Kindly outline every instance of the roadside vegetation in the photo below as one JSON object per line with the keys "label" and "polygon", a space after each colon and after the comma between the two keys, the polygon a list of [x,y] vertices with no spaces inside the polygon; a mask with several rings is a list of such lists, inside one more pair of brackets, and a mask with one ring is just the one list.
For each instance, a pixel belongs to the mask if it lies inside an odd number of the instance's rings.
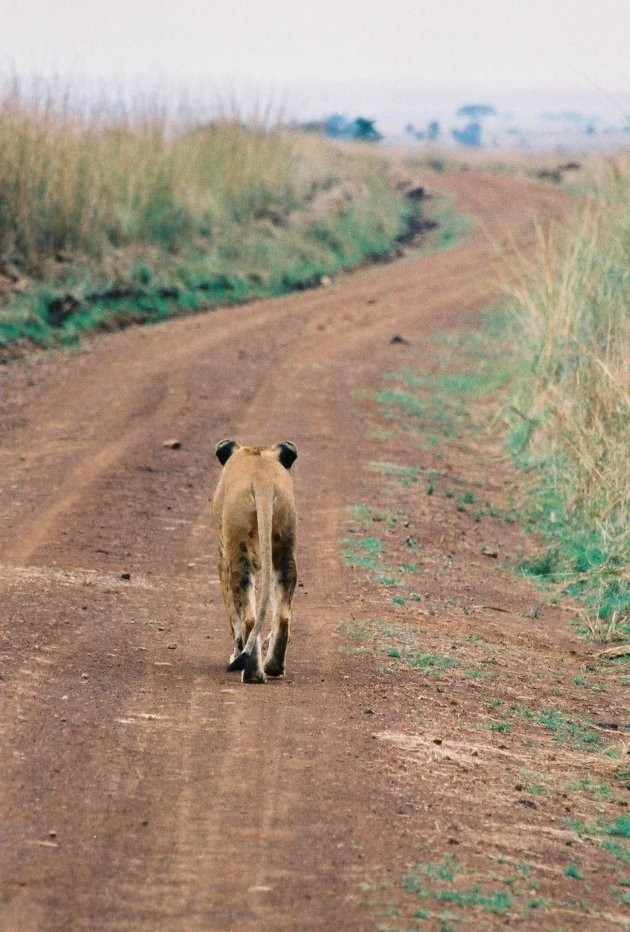
{"label": "roadside vegetation", "polygon": [[[607,249],[600,243],[608,263],[596,294],[577,281],[572,297],[584,299],[589,327],[578,331],[577,308],[559,309],[552,321],[546,320],[526,289],[517,308],[494,310],[484,315],[480,331],[459,330],[435,336],[430,358],[422,356],[399,370],[385,374],[380,388],[369,396],[381,409],[380,423],[373,425],[370,436],[381,445],[406,437],[424,465],[403,465],[379,459],[370,466],[393,497],[391,509],[380,517],[382,528],[401,523],[403,488],[415,488],[417,494],[446,499],[445,506],[472,517],[482,532],[489,519],[521,524],[538,535],[508,559],[513,571],[537,579],[552,601],[562,595],[574,597],[576,632],[598,641],[630,640],[630,536],[627,452],[630,423],[628,384],[628,302],[627,262],[616,250],[621,242],[612,223],[606,229]],[[404,605],[419,583],[413,579],[419,550],[411,535],[406,543],[409,560],[395,567],[388,559],[382,541],[369,532],[373,515],[365,507],[367,538],[359,537],[359,505],[354,513],[358,536],[341,540],[341,554],[347,565],[367,570],[374,581],[396,583],[395,598]],[[525,472],[508,497],[480,492],[475,483],[438,467],[453,450],[470,452],[472,475],[488,461],[505,459],[504,446]],[[491,540],[480,539],[480,553],[497,557]],[[550,285],[548,309],[556,307]],[[573,256],[582,274],[586,265]],[[547,282],[555,282],[555,272],[549,272]],[[422,453],[432,453],[428,466]]]}
{"label": "roadside vegetation", "polygon": [[[628,746],[624,694],[629,684],[627,646],[579,648],[568,624],[577,617],[579,633],[612,637],[611,625],[561,597],[570,585],[565,576],[541,577],[539,592],[521,579],[540,558],[541,536],[523,534],[518,524],[540,532],[537,489],[546,472],[544,459],[519,476],[505,447],[512,421],[505,422],[521,370],[515,363],[513,316],[504,309],[486,313],[474,326],[443,333],[401,351],[400,365],[383,376],[379,387],[356,398],[372,442],[372,461],[365,463],[365,499],[350,508],[339,544],[341,560],[363,579],[364,588],[343,621],[340,651],[356,664],[370,665],[379,688],[388,681],[405,698],[398,716],[382,725],[375,716],[373,738],[399,750],[401,816],[417,815],[411,829],[418,853],[398,874],[373,870],[358,887],[357,899],[380,932],[484,927],[512,921],[539,928],[600,924],[623,927],[629,899]],[[474,800],[484,843],[454,816],[453,797]],[[435,778],[427,817],[409,799],[409,787],[422,786],[428,772]],[[617,635],[628,634],[622,614],[615,621]],[[479,590],[478,578],[487,566],[488,585]]]}
{"label": "roadside vegetation", "polygon": [[243,122],[236,113],[205,121],[191,115],[173,117],[158,99],[132,107],[110,102],[89,108],[75,104],[69,95],[47,85],[26,89],[12,82],[0,92],[0,346],[38,344],[73,343],[82,331],[113,328],[254,297],[276,295],[318,284],[329,275],[372,257],[394,256],[419,208],[388,177],[389,164],[367,147],[341,149],[314,135],[282,130],[264,118]]}
{"label": "roadside vegetation", "polygon": [[630,157],[617,160],[596,160],[585,184],[593,201],[570,228],[539,232],[538,253],[533,266],[525,270],[515,294],[516,302],[510,321],[509,336],[513,339],[515,379],[508,414],[511,432],[510,446],[517,462],[537,478],[529,502],[529,514],[548,541],[547,550],[523,566],[529,574],[562,583],[568,592],[584,600],[587,631],[600,640],[630,636],[630,471],[627,464],[630,434]]}
{"label": "roadside vegetation", "polygon": [[[513,505],[512,516],[540,534],[544,542],[537,553],[522,559],[519,570],[580,600],[583,607],[577,627],[583,634],[601,641],[630,640],[630,472],[627,461],[630,423],[630,154],[614,157],[594,156],[581,163],[566,163],[566,181],[559,171],[535,170],[528,160],[526,176],[552,179],[581,200],[569,225],[537,230],[537,247],[533,259],[511,270],[515,284],[511,306],[486,315],[482,345],[467,333],[445,335],[442,342],[457,344],[461,368],[469,371],[451,372],[453,359],[446,357],[439,375],[413,371],[389,375],[379,394],[379,400],[417,418],[429,428],[424,443],[445,444],[475,421],[474,407],[485,394],[497,438],[505,425],[505,441],[516,463],[524,470],[524,495]],[[457,170],[458,166],[433,155],[429,165],[435,170]],[[503,167],[488,163],[485,168],[502,171],[517,167],[508,162]]]}

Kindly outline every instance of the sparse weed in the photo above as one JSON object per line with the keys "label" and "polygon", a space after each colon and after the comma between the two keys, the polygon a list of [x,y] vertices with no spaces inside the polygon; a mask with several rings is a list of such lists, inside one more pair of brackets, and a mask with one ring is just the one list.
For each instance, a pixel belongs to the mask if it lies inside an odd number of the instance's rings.
{"label": "sparse weed", "polygon": [[491,682],[496,679],[496,675],[491,672],[475,669],[465,670],[464,675],[470,679],[476,681],[486,681]]}
{"label": "sparse weed", "polygon": [[615,769],[614,775],[617,781],[625,788],[630,790],[630,766],[621,766]]}
{"label": "sparse weed", "polygon": [[403,658],[410,669],[419,669],[426,673],[439,675],[452,668],[458,666],[458,662],[452,658],[444,655],[428,654],[423,654],[408,652]]}
{"label": "sparse weed", "polygon": [[364,557],[367,562],[367,568],[372,568],[376,565],[380,566],[380,558],[383,546],[383,542],[380,538],[372,537],[361,538],[357,536],[350,538],[345,538],[340,541],[342,549],[342,555],[345,561],[350,565],[364,565],[360,562],[352,562],[362,560]]}
{"label": "sparse weed", "polygon": [[511,725],[509,722],[499,721],[491,721],[483,726],[488,730],[504,734],[509,732]]}
{"label": "sparse weed", "polygon": [[597,783],[588,774],[580,780],[570,782],[564,785],[564,790],[571,793],[584,792],[587,796],[597,799],[609,799],[611,794],[611,790],[609,785],[603,782]]}
{"label": "sparse weed", "polygon": [[[553,708],[547,708],[533,716],[533,720],[545,729],[553,732],[556,740],[570,745],[573,750],[585,752],[599,752],[605,748],[605,742],[601,735],[586,724],[576,720]],[[532,717],[530,712],[528,717]]]}
{"label": "sparse weed", "polygon": [[618,816],[611,824],[599,818],[596,823],[589,824],[579,820],[571,819],[566,822],[567,827],[576,834],[584,841],[597,845],[612,856],[619,863],[626,864],[630,863],[630,819],[628,815]]}

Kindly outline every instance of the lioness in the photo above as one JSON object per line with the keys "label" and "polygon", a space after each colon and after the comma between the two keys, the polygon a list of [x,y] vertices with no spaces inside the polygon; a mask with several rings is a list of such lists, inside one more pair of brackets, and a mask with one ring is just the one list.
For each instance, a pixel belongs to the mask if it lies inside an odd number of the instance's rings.
{"label": "lioness", "polygon": [[[242,681],[250,683],[265,683],[267,676],[278,677],[284,674],[286,649],[289,640],[292,600],[297,578],[294,554],[296,534],[296,513],[292,482],[288,472],[298,455],[294,443],[281,442],[270,448],[243,446],[233,440],[222,440],[217,444],[215,452],[223,468],[213,500],[213,509],[219,545],[219,574],[224,600],[234,639],[234,649],[227,670],[243,670]],[[273,619],[264,666],[262,662],[260,632],[270,600],[273,608]],[[260,571],[260,603],[256,611],[254,575]]]}

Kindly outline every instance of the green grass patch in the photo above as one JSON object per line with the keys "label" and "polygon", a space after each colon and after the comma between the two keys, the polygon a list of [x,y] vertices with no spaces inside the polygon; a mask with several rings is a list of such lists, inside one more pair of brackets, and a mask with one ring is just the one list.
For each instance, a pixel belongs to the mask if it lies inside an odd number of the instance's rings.
{"label": "green grass patch", "polygon": [[509,865],[504,863],[500,874],[494,871],[488,879],[451,856],[446,856],[442,860],[413,864],[401,880],[401,889],[424,903],[419,910],[410,904],[408,911],[411,918],[423,918],[433,920],[439,929],[444,917],[443,906],[449,907],[448,920],[450,927],[471,927],[484,924],[483,915],[526,915],[535,910],[542,911],[551,904],[547,897],[531,897],[537,886],[531,865],[519,864],[515,874],[508,873]]}
{"label": "green grass patch", "polygon": [[630,790],[630,766],[621,766],[615,769],[614,775],[617,781],[625,788]]}
{"label": "green grass patch", "polygon": [[[457,212],[454,208],[452,198],[440,197],[435,200],[429,211],[430,218],[438,224],[437,229],[430,238],[427,244],[418,250],[418,254],[427,255],[432,253],[457,247],[467,241],[472,235],[474,231],[474,223],[470,218]],[[437,163],[444,164],[442,160],[437,157]]]}
{"label": "green grass patch", "polygon": [[523,781],[522,788],[523,790],[533,796],[549,797],[551,790],[550,779],[544,774],[526,768],[521,769],[521,776]]}
{"label": "green grass patch", "polygon": [[385,462],[375,462],[370,465],[370,469],[375,472],[394,480],[405,486],[409,486],[417,483],[424,471],[418,467],[412,466],[404,466],[397,464]]}
{"label": "green grass patch", "polygon": [[419,671],[428,676],[443,676],[449,671],[459,666],[459,662],[446,655],[426,652],[423,648],[424,631],[416,625],[409,623],[380,620],[367,620],[361,623],[354,622],[343,626],[343,632],[353,643],[352,647],[342,649],[353,652],[370,652],[377,659],[385,655],[396,663],[386,668],[388,672],[407,670]]}
{"label": "green grass patch", "polygon": [[352,538],[345,538],[340,541],[341,547],[341,556],[345,564],[350,567],[373,571],[382,571],[384,567],[382,560],[383,541],[379,538],[373,537],[360,538],[354,537]]}
{"label": "green grass patch", "polygon": [[[552,707],[546,707],[540,710],[533,710],[523,704],[515,703],[503,708],[500,704],[491,704],[490,709],[501,709],[501,718],[482,725],[485,729],[501,732],[508,732],[515,721],[521,719],[536,725],[553,734],[554,740],[568,746],[575,752],[597,754],[606,753],[606,741],[600,732],[594,730],[587,721],[582,721],[559,710]],[[606,792],[602,785],[593,784],[587,776],[581,783],[575,785],[575,789],[580,789],[602,798],[606,796]]]}
{"label": "green grass patch", "polygon": [[419,669],[426,673],[434,675],[440,675],[448,670],[458,666],[458,662],[452,658],[444,655],[436,654],[422,654],[411,652],[407,652],[403,654],[403,658],[407,666],[411,669]]}
{"label": "green grass patch", "polygon": [[465,676],[474,681],[484,681],[491,682],[497,679],[495,673],[477,669],[472,669],[463,671]]}
{"label": "green grass patch", "polygon": [[595,782],[589,774],[588,774],[580,780],[572,781],[565,784],[563,788],[566,793],[584,793],[589,797],[595,799],[608,800],[611,795],[611,788],[607,783],[601,782]]}
{"label": "green grass patch", "polygon": [[582,821],[573,819],[567,820],[567,827],[585,841],[596,845],[609,854],[618,862],[622,864],[630,864],[630,816],[623,815],[615,818],[613,822],[608,822],[600,818],[594,823],[586,823]]}
{"label": "green grass patch", "polygon": [[540,712],[533,715],[532,719],[543,728],[553,732],[555,740],[569,745],[573,751],[595,753],[603,751],[606,745],[602,735],[590,728],[588,724],[579,721],[554,708],[545,708]]}
{"label": "green grass patch", "polygon": [[511,723],[502,721],[498,721],[494,720],[482,726],[488,730],[504,734],[509,732],[511,727]]}

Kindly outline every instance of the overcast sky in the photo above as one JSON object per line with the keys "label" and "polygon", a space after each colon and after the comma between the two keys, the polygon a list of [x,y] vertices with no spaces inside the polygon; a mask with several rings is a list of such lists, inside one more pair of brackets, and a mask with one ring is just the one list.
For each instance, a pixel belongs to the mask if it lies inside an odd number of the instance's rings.
{"label": "overcast sky", "polygon": [[0,53],[3,70],[84,74],[121,78],[150,73],[196,81],[200,78],[264,88],[292,89],[309,82],[341,85],[382,82],[421,89],[476,91],[547,89],[554,91],[601,89],[606,94],[628,94],[630,81],[630,0],[344,0],[0,0]]}

